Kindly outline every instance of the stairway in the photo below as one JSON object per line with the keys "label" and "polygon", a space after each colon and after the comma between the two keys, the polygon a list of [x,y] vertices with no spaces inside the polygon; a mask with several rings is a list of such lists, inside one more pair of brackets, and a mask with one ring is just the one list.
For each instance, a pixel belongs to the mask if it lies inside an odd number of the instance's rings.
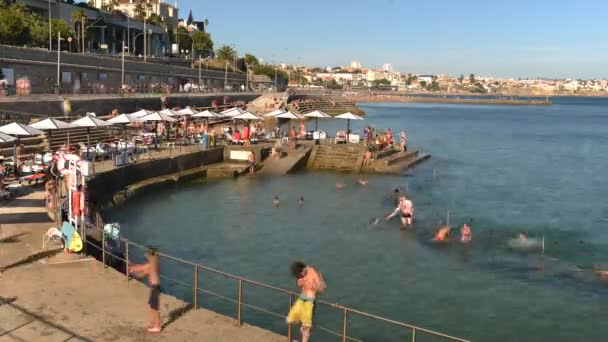
{"label": "stairway", "polygon": [[344,145],[328,144],[330,145],[316,145],[312,152],[308,163],[307,168],[311,169],[330,170],[338,171],[357,172],[360,170],[363,157],[365,150],[365,146],[349,144]]}

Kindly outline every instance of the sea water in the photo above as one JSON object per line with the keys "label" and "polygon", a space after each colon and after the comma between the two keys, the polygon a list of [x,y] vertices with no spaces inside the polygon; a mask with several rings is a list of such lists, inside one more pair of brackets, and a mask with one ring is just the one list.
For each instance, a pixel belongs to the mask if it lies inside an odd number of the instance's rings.
{"label": "sea water", "polygon": [[[273,178],[242,177],[236,180],[202,181],[169,189],[135,199],[110,214],[111,219],[121,222],[121,233],[134,242],[156,246],[166,253],[261,282],[297,291],[289,272],[289,263],[298,258],[314,265],[324,274],[328,285],[325,300],[474,341],[602,341],[608,333],[607,286],[590,269],[608,267],[608,205],[606,199],[608,160],[608,100],[587,98],[554,98],[553,106],[501,106],[433,104],[362,104],[366,121],[350,123],[358,131],[366,124],[408,133],[409,147],[433,155],[429,161],[402,175],[369,175],[367,187],[356,185],[359,175],[307,172]],[[279,313],[279,317],[244,308],[244,321],[286,334],[286,326],[281,318],[289,309],[289,297],[245,283],[243,294],[244,301]],[[348,316],[348,335],[364,340],[387,341],[410,339],[410,331],[352,315]],[[163,278],[163,287],[170,293],[192,302],[193,268],[166,260],[161,264],[163,276],[182,281],[182,285]],[[393,208],[390,193],[396,186],[406,190],[415,203],[416,221],[412,230],[400,230],[398,219],[387,222],[381,218]],[[199,271],[199,288],[236,299],[238,281]],[[341,333],[343,313],[320,305],[314,323]],[[236,304],[202,293],[199,304],[235,318]],[[438,225],[447,220],[454,228],[451,243],[437,245],[430,241]],[[465,222],[472,227],[472,242],[465,245],[458,242],[459,227]],[[347,124],[338,120],[320,120],[319,125],[331,135]],[[511,242],[522,231],[539,243],[519,248]],[[313,334],[316,341],[339,340],[317,328]],[[282,200],[278,209],[271,204],[275,194]],[[436,340],[417,332],[417,341]],[[342,181],[348,186],[338,191],[335,184]],[[298,196],[305,196],[304,205],[298,205]]]}

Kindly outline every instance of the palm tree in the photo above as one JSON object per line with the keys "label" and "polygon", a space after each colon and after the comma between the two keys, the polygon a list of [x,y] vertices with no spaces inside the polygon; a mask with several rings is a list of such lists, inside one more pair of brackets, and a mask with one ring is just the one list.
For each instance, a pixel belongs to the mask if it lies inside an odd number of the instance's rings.
{"label": "palm tree", "polygon": [[[84,54],[84,48],[85,28],[85,24],[88,20],[87,14],[86,13],[84,9],[78,9],[74,11],[73,10],[71,17],[72,21],[75,23],[81,23],[80,27],[78,31],[78,42],[80,47],[80,51]],[[82,36],[82,41],[81,39]]]}
{"label": "palm tree", "polygon": [[227,45],[223,45],[216,51],[217,57],[217,58],[221,60],[232,61],[236,58],[236,52],[231,46]]}

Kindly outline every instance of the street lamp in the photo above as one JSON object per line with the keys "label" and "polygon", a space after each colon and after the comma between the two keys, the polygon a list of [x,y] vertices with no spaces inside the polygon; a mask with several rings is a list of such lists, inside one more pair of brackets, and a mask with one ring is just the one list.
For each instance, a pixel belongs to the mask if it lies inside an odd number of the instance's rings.
{"label": "street lamp", "polygon": [[[143,32],[138,34],[134,37],[133,42],[134,46],[136,45],[136,41],[139,36],[144,35],[145,35],[145,32]],[[144,39],[144,41],[144,58],[145,56],[145,50],[146,44]],[[151,34],[151,29],[150,32]],[[145,59],[144,60],[145,62]]]}
{"label": "street lamp", "polygon": [[57,42],[58,46],[57,47],[57,75],[56,92],[57,96],[59,94],[60,84],[60,65],[61,61],[60,56],[60,43],[62,39],[61,37],[61,33],[62,32],[58,31],[58,35]]}
{"label": "street lamp", "polygon": [[48,0],[48,16],[49,34],[49,51],[53,50],[52,49],[52,34],[51,15],[51,0]]}

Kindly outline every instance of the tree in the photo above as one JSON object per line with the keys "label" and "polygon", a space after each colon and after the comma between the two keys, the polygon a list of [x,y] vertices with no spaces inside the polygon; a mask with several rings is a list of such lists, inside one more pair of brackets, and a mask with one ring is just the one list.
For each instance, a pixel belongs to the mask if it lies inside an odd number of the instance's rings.
{"label": "tree", "polygon": [[53,38],[57,38],[60,33],[62,38],[66,38],[70,36],[74,36],[74,31],[71,25],[64,20],[62,19],[52,19],[51,22],[51,27]]}
{"label": "tree", "polygon": [[74,11],[73,10],[71,17],[72,21],[75,23],[80,23],[80,25],[78,31],[78,43],[79,49],[80,51],[84,51],[85,28],[85,24],[88,20],[88,18],[85,10],[83,9],[78,9]]}
{"label": "tree", "polygon": [[151,13],[148,17],[147,19],[149,24],[152,24],[163,28],[167,27],[165,23],[159,15],[155,13]]}
{"label": "tree", "polygon": [[213,49],[213,42],[211,38],[210,34],[202,31],[195,31],[191,38],[193,42],[194,46],[194,50],[198,55],[203,56],[208,56],[212,55]]}
{"label": "tree", "polygon": [[375,80],[373,81],[373,85],[377,87],[380,86],[387,86],[391,84],[391,82],[389,80],[385,79],[381,79],[379,80]]}
{"label": "tree", "polygon": [[192,37],[189,33],[185,27],[178,27],[177,32],[177,34],[176,39],[177,37],[179,43],[178,46],[179,51],[178,54],[182,51],[190,51],[192,48]]}
{"label": "tree", "polygon": [[142,1],[143,0],[139,0],[135,6],[133,12],[134,14],[134,18],[140,21],[144,21],[144,20],[147,16],[146,6],[145,5]]}
{"label": "tree", "polygon": [[420,81],[420,86],[424,88],[425,87],[427,86],[427,82],[425,81]]}
{"label": "tree", "polygon": [[462,85],[464,80],[464,76],[462,73],[458,79],[459,83]]}
{"label": "tree", "polygon": [[105,0],[103,3],[103,5],[101,7],[102,10],[110,11],[110,12],[120,5],[119,1],[117,0]]}
{"label": "tree", "polygon": [[474,74],[470,74],[469,79],[471,85],[475,84],[476,83],[475,76]]}
{"label": "tree", "polygon": [[223,60],[227,60],[232,61],[236,59],[236,52],[232,47],[227,45],[223,45],[216,51],[216,55],[218,59]]}
{"label": "tree", "polygon": [[34,46],[47,46],[49,37],[48,30],[48,23],[40,16],[36,14],[29,15],[28,24],[30,37],[31,41]]}
{"label": "tree", "polygon": [[274,66],[266,65],[259,65],[259,64],[253,67],[253,73],[256,75],[265,75],[269,77],[270,79],[274,80],[275,78],[275,72],[278,79],[287,80],[289,76],[285,72],[281,70],[277,70]]}
{"label": "tree", "polygon": [[27,18],[27,9],[22,3],[15,3],[9,6],[4,5],[4,3],[0,3],[0,36],[3,44],[7,44],[20,45],[28,43],[30,39]]}
{"label": "tree", "polygon": [[244,58],[246,63],[251,67],[259,64],[259,60],[254,55],[250,54],[245,54]]}

